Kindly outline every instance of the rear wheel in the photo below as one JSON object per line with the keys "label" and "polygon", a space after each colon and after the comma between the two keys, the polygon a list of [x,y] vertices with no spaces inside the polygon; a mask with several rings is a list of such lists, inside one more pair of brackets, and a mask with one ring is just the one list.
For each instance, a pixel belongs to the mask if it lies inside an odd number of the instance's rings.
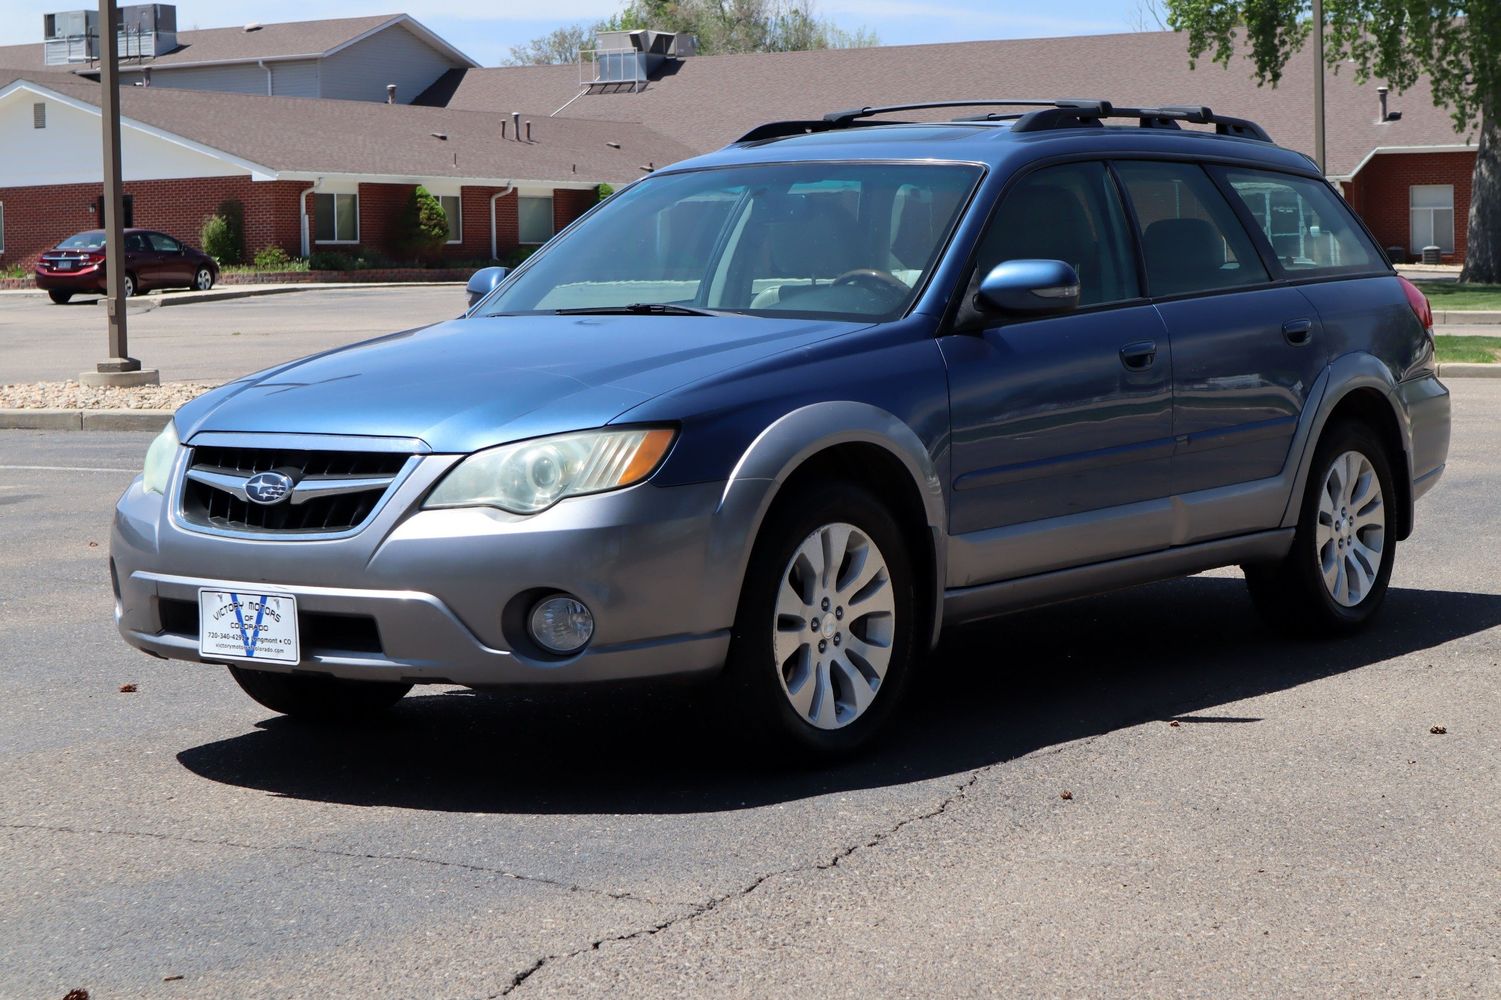
{"label": "rear wheel", "polygon": [[1254,604],[1270,624],[1312,634],[1340,634],[1357,630],[1377,611],[1385,596],[1394,562],[1396,540],[1392,519],[1396,496],[1387,451],[1377,435],[1364,424],[1342,423],[1327,431],[1316,452],[1291,551],[1279,563],[1246,567],[1246,579]]}
{"label": "rear wheel", "polygon": [[192,288],[196,290],[203,291],[209,290],[213,287],[214,281],[213,275],[209,268],[205,267],[201,267],[196,271]]}
{"label": "rear wheel", "polygon": [[864,746],[882,730],[898,704],[914,660],[915,593],[910,557],[898,523],[873,495],[853,486],[829,485],[777,506],[763,527],[747,573],[724,680],[750,731],[775,749],[803,759],[843,755]]}
{"label": "rear wheel", "polygon": [[124,298],[128,298],[134,296],[136,289],[136,280],[134,276],[127,272],[124,276],[124,280],[122,292]]}
{"label": "rear wheel", "polygon": [[66,304],[70,302],[74,293],[68,290],[53,289],[48,291],[48,295],[52,302],[56,304]]}
{"label": "rear wheel", "polygon": [[241,688],[255,701],[274,712],[299,718],[327,721],[350,721],[372,717],[391,707],[411,690],[411,684],[357,681],[321,676],[283,674],[232,666],[228,669]]}

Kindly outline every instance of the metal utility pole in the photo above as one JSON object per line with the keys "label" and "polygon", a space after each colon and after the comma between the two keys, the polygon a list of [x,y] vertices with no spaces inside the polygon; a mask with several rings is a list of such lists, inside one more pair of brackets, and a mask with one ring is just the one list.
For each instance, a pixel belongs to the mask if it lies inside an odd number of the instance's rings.
{"label": "metal utility pole", "polygon": [[83,372],[79,379],[86,385],[138,385],[159,383],[159,374],[156,370],[143,371],[140,362],[129,355],[127,337],[127,313],[124,295],[125,271],[120,118],[118,83],[118,44],[120,17],[115,0],[99,0],[99,13],[101,88],[100,106],[103,143],[103,205],[106,257],[107,293],[106,303],[109,347],[109,357],[97,364],[95,372]]}
{"label": "metal utility pole", "polygon": [[1325,73],[1324,50],[1324,24],[1322,0],[1312,0],[1312,13],[1314,25],[1314,88],[1315,160],[1321,172],[1326,172],[1325,115],[1324,80]]}

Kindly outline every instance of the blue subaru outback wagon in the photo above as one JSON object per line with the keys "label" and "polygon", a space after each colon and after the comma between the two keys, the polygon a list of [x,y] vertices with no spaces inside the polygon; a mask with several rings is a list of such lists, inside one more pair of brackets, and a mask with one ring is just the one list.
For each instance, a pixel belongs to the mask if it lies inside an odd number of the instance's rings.
{"label": "blue subaru outback wagon", "polygon": [[1227,565],[1243,565],[1252,603],[1275,624],[1329,634],[1361,627],[1379,607],[1416,503],[1443,473],[1449,437],[1449,394],[1436,378],[1430,310],[1306,156],[1277,147],[1256,124],[1198,108],[1118,108],[1105,101],[976,102],[957,121],[894,122],[904,111],[930,118],[950,102],[855,111],[761,126],[722,151],[662,169],[616,193],[494,286],[460,319],[312,356],[223,386],[183,407],[149,450],[144,471],[119,501],[110,551],[119,627],[127,642],[154,655],[226,665],[247,694],[274,711],[325,719],[381,711],[422,682],[489,688],[713,673],[747,729],[805,756],[853,751],[883,728],[944,627],[1034,605]]}

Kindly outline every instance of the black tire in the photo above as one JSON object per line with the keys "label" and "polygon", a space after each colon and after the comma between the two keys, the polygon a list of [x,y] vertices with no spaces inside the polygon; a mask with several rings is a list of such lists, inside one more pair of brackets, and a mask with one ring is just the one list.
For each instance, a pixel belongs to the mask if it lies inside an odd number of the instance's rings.
{"label": "black tire", "polygon": [[123,286],[121,290],[122,297],[127,298],[132,297],[139,289],[135,276],[127,271],[124,277]]}
{"label": "black tire", "polygon": [[302,719],[325,721],[353,721],[373,717],[387,710],[411,690],[411,684],[355,681],[324,676],[283,674],[232,666],[228,670],[244,692],[261,705],[275,712]]}
{"label": "black tire", "polygon": [[206,266],[200,266],[195,273],[193,282],[189,287],[190,290],[208,291],[214,286],[214,279],[212,271]]}
{"label": "black tire", "polygon": [[52,302],[56,304],[63,305],[68,304],[71,300],[74,294],[71,290],[67,290],[53,289],[48,291],[48,295]]}
{"label": "black tire", "polygon": [[[1347,635],[1363,627],[1379,609],[1386,594],[1395,558],[1396,536],[1393,520],[1398,499],[1391,471],[1391,458],[1378,435],[1369,426],[1354,422],[1343,422],[1329,428],[1319,442],[1310,470],[1292,547],[1287,556],[1277,563],[1244,566],[1246,580],[1254,606],[1269,626],[1297,634],[1323,636]],[[1365,456],[1375,473],[1381,493],[1382,541],[1379,563],[1362,597],[1350,607],[1337,601],[1324,581],[1318,537],[1320,501],[1333,464],[1349,451]],[[1330,554],[1342,560],[1341,550],[1331,549]]]}
{"label": "black tire", "polygon": [[[829,484],[779,501],[761,528],[747,570],[722,683],[724,697],[743,722],[742,731],[757,746],[790,761],[813,762],[847,755],[865,747],[882,732],[900,703],[916,658],[916,599],[911,557],[898,522],[881,502],[865,490],[851,485]],[[840,728],[818,728],[794,709],[773,649],[777,597],[789,565],[802,543],[826,525],[850,524],[869,538],[885,561],[894,609],[890,645],[891,658],[870,702],[861,714]],[[847,626],[854,637],[856,621],[853,613]]]}

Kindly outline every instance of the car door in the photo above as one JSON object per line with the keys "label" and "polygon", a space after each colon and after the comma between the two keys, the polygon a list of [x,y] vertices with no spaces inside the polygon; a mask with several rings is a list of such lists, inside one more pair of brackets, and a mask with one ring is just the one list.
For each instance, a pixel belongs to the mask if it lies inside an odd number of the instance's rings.
{"label": "car door", "polygon": [[1160,161],[1130,161],[1115,164],[1133,208],[1142,245],[1148,288],[1168,330],[1174,349],[1174,428],[1173,493],[1181,495],[1268,479],[1282,471],[1309,396],[1327,360],[1318,313],[1297,288],[1275,282],[1254,237],[1206,170],[1198,164]]}
{"label": "car door", "polygon": [[147,287],[154,287],[161,284],[159,255],[151,246],[143,232],[125,233],[124,242],[126,253],[125,264],[126,270],[135,275],[138,290]]}
{"label": "car door", "polygon": [[185,285],[191,282],[191,263],[181,244],[171,237],[161,233],[150,232],[145,235],[152,249],[157,254],[157,283],[171,285]]}
{"label": "car door", "polygon": [[[1171,382],[1173,350],[1159,314],[1141,295],[1135,255],[1116,184],[1102,162],[1076,162],[1037,169],[1007,190],[982,240],[954,332],[939,338],[950,380],[951,456],[950,532],[959,539],[957,586],[1160,548],[1168,537],[1163,523],[1127,532],[1112,532],[1058,521],[1059,535],[1028,530],[1035,539],[1054,539],[1020,547],[1010,543],[1022,526],[1096,512],[1100,524],[1113,509],[1169,495],[1172,445]],[[1029,319],[976,314],[971,304],[978,279],[1003,260],[1061,259],[1077,269],[1081,284],[1079,308],[1066,314]]]}

